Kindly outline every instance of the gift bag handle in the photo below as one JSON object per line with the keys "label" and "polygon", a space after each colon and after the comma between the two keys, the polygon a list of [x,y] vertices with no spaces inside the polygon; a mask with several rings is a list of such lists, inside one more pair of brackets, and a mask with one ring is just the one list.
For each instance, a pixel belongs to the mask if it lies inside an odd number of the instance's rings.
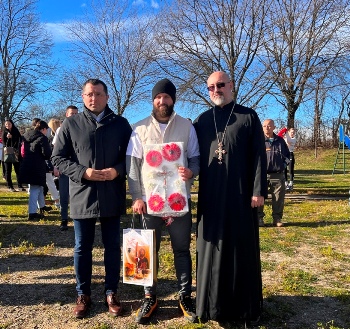
{"label": "gift bag handle", "polygon": [[[147,227],[145,219],[143,214],[137,216],[141,216],[142,224],[144,229],[147,229]],[[135,224],[134,226],[136,214],[133,212],[131,227],[133,229],[135,228]],[[139,221],[140,223],[140,219],[139,217]]]}

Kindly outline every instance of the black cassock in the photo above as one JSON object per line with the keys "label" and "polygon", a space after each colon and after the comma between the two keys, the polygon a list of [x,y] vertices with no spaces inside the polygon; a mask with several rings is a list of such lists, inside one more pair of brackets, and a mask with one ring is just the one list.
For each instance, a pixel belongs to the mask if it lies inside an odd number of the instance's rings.
{"label": "black cassock", "polygon": [[251,208],[251,197],[261,195],[267,197],[266,164],[266,153],[262,125],[255,111],[236,104],[230,117],[231,109],[235,103],[231,102],[223,108],[215,107],[215,118],[220,142],[227,122],[227,128],[223,143],[223,149],[226,153],[222,155],[222,165],[218,159],[218,141],[214,121],[213,109],[206,111],[195,120],[194,125],[196,129],[200,147],[200,166],[197,229],[197,291],[196,298],[197,316],[204,320],[257,320],[261,314],[262,306],[262,286],[259,239],[259,228],[256,208]]}

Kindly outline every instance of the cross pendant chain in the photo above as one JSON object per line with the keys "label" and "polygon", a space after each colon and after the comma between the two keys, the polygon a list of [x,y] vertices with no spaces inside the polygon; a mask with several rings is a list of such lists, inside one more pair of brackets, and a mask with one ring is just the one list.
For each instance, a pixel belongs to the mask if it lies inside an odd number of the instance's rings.
{"label": "cross pendant chain", "polygon": [[219,136],[217,128],[216,120],[215,115],[215,108],[213,108],[213,115],[215,128],[216,136],[217,134],[218,147],[215,151],[215,155],[216,153],[218,157],[218,163],[221,164],[223,163],[223,155],[227,154],[227,151],[223,149],[224,145],[223,144],[227,128],[228,125],[235,106],[235,102],[232,108],[223,132],[221,141],[219,140]]}
{"label": "cross pendant chain", "polygon": [[218,143],[218,148],[219,149],[215,150],[215,152],[218,156],[218,161],[219,159],[218,163],[222,165],[223,155],[227,153],[223,148],[223,143],[221,142]]}

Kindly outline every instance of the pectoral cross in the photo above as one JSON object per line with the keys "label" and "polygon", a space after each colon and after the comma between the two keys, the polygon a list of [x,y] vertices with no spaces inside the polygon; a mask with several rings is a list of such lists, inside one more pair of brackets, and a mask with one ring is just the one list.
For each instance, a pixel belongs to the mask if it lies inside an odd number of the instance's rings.
{"label": "pectoral cross", "polygon": [[218,143],[218,148],[219,149],[215,150],[215,152],[218,156],[219,164],[222,164],[223,156],[223,155],[227,153],[223,148],[223,143],[221,142]]}
{"label": "pectoral cross", "polygon": [[163,179],[163,185],[165,192],[167,188],[167,178],[173,176],[174,173],[171,171],[166,170],[168,169],[167,166],[163,166],[162,169],[162,171],[158,172],[157,171],[157,176],[159,177],[163,177],[164,181]]}

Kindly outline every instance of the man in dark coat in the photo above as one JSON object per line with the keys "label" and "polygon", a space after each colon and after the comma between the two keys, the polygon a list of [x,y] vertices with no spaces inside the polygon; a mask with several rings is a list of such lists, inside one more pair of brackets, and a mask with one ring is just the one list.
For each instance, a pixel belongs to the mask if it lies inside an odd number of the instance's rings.
{"label": "man in dark coat", "polygon": [[126,177],[125,158],[126,150],[132,130],[126,119],[113,113],[107,104],[108,93],[106,84],[99,79],[88,79],[83,86],[82,97],[85,105],[83,112],[65,119],[62,125],[54,147],[52,161],[58,170],[70,178],[69,188],[70,200],[70,217],[73,218],[75,235],[74,264],[76,275],[78,299],[73,312],[77,318],[84,318],[89,310],[91,303],[92,252],[94,239],[96,219],[100,219],[103,244],[105,249],[104,259],[105,271],[105,300],[111,316],[119,316],[121,312],[121,305],[116,295],[120,276],[120,261],[121,257],[120,244],[120,216],[125,210],[125,199],[126,195],[125,184]]}
{"label": "man in dark coat", "polygon": [[267,195],[266,172],[266,156],[262,126],[256,112],[249,108],[234,103],[232,95],[232,82],[225,72],[214,72],[207,80],[210,97],[215,106],[199,116],[194,123],[197,132],[200,149],[200,164],[197,236],[197,287],[196,308],[197,316],[203,321],[210,320],[225,321],[243,321],[248,322],[259,318],[262,306],[262,288],[257,207],[263,205]]}

